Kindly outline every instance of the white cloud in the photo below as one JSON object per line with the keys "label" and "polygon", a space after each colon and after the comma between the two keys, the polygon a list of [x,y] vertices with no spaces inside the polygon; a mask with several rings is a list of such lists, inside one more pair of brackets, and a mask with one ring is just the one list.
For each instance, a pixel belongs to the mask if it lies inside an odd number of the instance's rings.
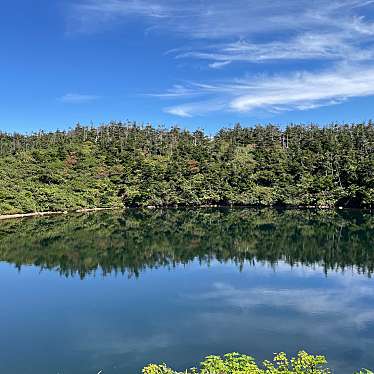
{"label": "white cloud", "polygon": [[166,8],[161,4],[156,2],[149,1],[133,0],[107,0],[103,1],[93,0],[89,0],[79,4],[77,7],[82,13],[91,13],[92,16],[95,13],[100,13],[101,15],[112,16],[125,16],[138,15],[142,16],[155,17],[157,18],[167,16],[168,12]]}
{"label": "white cloud", "polygon": [[[192,0],[77,0],[71,11],[70,26],[79,31],[92,31],[137,18],[154,32],[176,35],[179,45],[167,55],[177,59],[202,60],[203,64],[214,70],[215,77],[213,83],[209,76],[209,68],[205,82],[177,85],[154,96],[172,101],[164,110],[168,113],[183,117],[206,114],[213,111],[247,112],[258,109],[274,112],[289,110],[305,110],[338,103],[354,97],[374,95],[374,69],[374,22],[370,19],[374,14],[374,0],[261,0],[217,0],[213,2]],[[230,78],[227,72],[235,62],[241,62],[241,79],[237,72]],[[251,73],[254,62],[263,67],[263,73],[260,77]],[[310,71],[297,69],[294,61],[303,61]],[[217,82],[218,69],[225,70],[225,79]],[[182,102],[193,97],[196,101]],[[280,60],[283,64],[276,65]]]}
{"label": "white cloud", "polygon": [[365,9],[373,3],[372,1],[340,0],[332,0],[327,3],[325,0],[316,0],[312,2],[307,0],[233,0],[229,2],[222,0],[212,2],[192,0],[82,0],[76,2],[72,10],[72,17],[81,23],[80,27],[92,26],[92,21],[100,20],[99,26],[104,22],[111,22],[115,19],[125,20],[135,16],[144,18],[146,22],[159,29],[171,29],[188,37],[201,38],[240,37],[272,31],[286,30],[297,31],[313,30],[317,27],[327,30],[332,29],[349,29],[365,33],[370,32],[373,27],[371,23],[365,21],[364,14]]}
{"label": "white cloud", "polygon": [[[183,105],[185,106],[178,106],[167,108],[165,108],[165,112],[167,113],[181,117],[192,117],[192,114],[190,114],[190,111],[187,105]],[[194,111],[194,115],[196,112],[197,111]]]}
{"label": "white cloud", "polygon": [[80,94],[72,93],[68,93],[59,98],[58,100],[64,103],[71,104],[82,104],[91,102],[96,100],[100,97],[94,95]]}
{"label": "white cloud", "polygon": [[225,105],[218,100],[206,100],[208,101],[195,102],[172,106],[164,108],[165,112],[170,114],[182,117],[192,117],[198,115],[200,116],[208,113],[214,111],[218,111],[224,109]]}
{"label": "white cloud", "polygon": [[305,33],[295,37],[281,41],[275,41],[264,43],[256,43],[243,40],[234,42],[216,45],[208,45],[199,50],[191,50],[180,54],[177,50],[176,59],[191,58],[212,61],[208,66],[214,68],[225,66],[235,61],[256,63],[280,60],[339,60],[362,61],[373,59],[374,51],[370,49],[364,49],[355,45],[356,42],[346,35],[340,34],[329,34]]}
{"label": "white cloud", "polygon": [[179,85],[175,85],[171,88],[162,93],[156,94],[148,94],[148,96],[150,96],[162,98],[174,98],[183,97],[194,96],[199,93],[188,87],[178,84]]}
{"label": "white cloud", "polygon": [[225,60],[221,61],[216,61],[212,63],[209,64],[209,67],[216,69],[221,68],[233,62],[231,61],[233,60]]}
{"label": "white cloud", "polygon": [[[249,77],[215,85],[192,85],[189,90],[202,97],[201,102],[197,101],[193,103],[179,104],[168,108],[168,112],[173,114],[186,113],[190,116],[201,113],[200,107],[204,108],[205,113],[222,109],[227,111],[246,112],[260,108],[275,112],[287,110],[305,110],[322,106],[336,104],[350,98],[374,95],[374,67],[343,66],[336,69],[323,72],[301,72],[279,75],[265,75],[258,77]],[[224,103],[218,107],[217,101]],[[210,101],[215,104],[210,106]]]}

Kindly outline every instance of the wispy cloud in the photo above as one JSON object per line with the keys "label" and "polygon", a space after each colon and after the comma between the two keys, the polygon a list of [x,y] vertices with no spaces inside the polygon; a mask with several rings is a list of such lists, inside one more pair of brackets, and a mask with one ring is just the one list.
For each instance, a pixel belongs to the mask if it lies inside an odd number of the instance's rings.
{"label": "wispy cloud", "polygon": [[57,99],[61,102],[69,104],[80,104],[89,103],[94,101],[98,99],[99,97],[95,95],[80,94],[74,93],[68,93]]}
{"label": "wispy cloud", "polygon": [[215,69],[223,68],[224,66],[228,65],[233,62],[232,61],[231,59],[225,59],[221,61],[216,61],[209,64],[209,67]]}
{"label": "wispy cloud", "polygon": [[[219,110],[246,112],[261,108],[273,112],[296,110],[303,110],[340,103],[348,98],[374,95],[374,67],[341,66],[335,70],[314,73],[306,72],[298,72],[290,74],[274,75],[265,75],[257,77],[250,77],[222,83],[207,85],[192,85],[188,88],[188,92],[194,92],[195,96],[200,96],[202,100],[179,104],[165,108],[168,113],[185,116],[192,116]],[[222,105],[217,105],[218,101]],[[209,106],[211,102],[215,103]]]}
{"label": "wispy cloud", "polygon": [[207,114],[211,112],[223,110],[225,109],[225,104],[219,99],[212,99],[210,100],[202,101],[186,103],[179,105],[172,106],[164,108],[165,112],[170,114],[182,117],[193,117],[197,115],[201,116]]}
{"label": "wispy cloud", "polygon": [[125,0],[87,0],[77,5],[77,9],[81,11],[81,13],[87,13],[88,16],[99,12],[101,15],[118,16],[127,16],[136,15],[160,18],[168,16],[168,8],[162,4],[155,1],[129,0],[123,1]]}
{"label": "wispy cloud", "polygon": [[191,58],[212,61],[208,66],[212,68],[222,67],[233,62],[248,62],[257,63],[281,60],[340,60],[361,61],[373,59],[374,51],[371,49],[361,47],[351,35],[339,34],[320,34],[314,33],[306,33],[280,41],[275,41],[264,43],[257,43],[244,40],[216,45],[207,45],[202,49],[180,52],[176,51],[176,59],[187,58]]}
{"label": "wispy cloud", "polygon": [[[92,27],[91,21],[111,22],[115,18],[124,20],[135,16],[142,17],[153,26],[162,29],[171,29],[184,35],[195,38],[218,38],[231,36],[239,37],[262,34],[269,31],[290,30],[294,32],[300,30],[312,29],[318,26],[327,29],[350,29],[358,32],[372,34],[374,31],[372,23],[366,21],[362,13],[363,9],[371,5],[373,1],[357,0],[332,0],[327,3],[325,0],[316,0],[312,2],[307,0],[233,0],[229,2],[222,0],[210,2],[191,0],[81,0],[74,4],[71,15],[81,22],[83,28],[85,22]],[[164,18],[160,23],[159,18]],[[350,22],[341,23],[345,20]]]}
{"label": "wispy cloud", "polygon": [[[207,114],[212,111],[223,111],[248,112],[259,108],[272,112],[291,110],[304,110],[338,103],[353,97],[374,95],[374,23],[369,16],[374,14],[374,0],[260,0],[217,0],[213,2],[192,0],[77,0],[71,11],[73,23],[78,31],[86,31],[138,18],[144,23],[144,27],[160,33],[173,32],[179,45],[167,55],[171,58],[199,61],[207,67],[206,81],[174,86],[153,96],[171,101],[164,110],[168,113],[184,117]],[[252,73],[254,64],[264,70],[262,76]],[[230,76],[233,64],[241,62],[240,70],[235,70],[235,76]],[[296,68],[295,60],[305,63],[303,70]],[[223,79],[217,80],[218,71],[225,71]],[[214,70],[214,81],[209,76],[209,69]],[[276,65],[281,60],[283,65]]]}
{"label": "wispy cloud", "polygon": [[154,19],[167,18],[171,15],[169,7],[161,2],[141,0],[84,0],[76,2],[72,7],[68,19],[68,27],[70,32],[83,32],[83,33],[95,31],[108,25],[112,25],[116,21],[127,20],[133,17],[143,17],[150,20]]}
{"label": "wispy cloud", "polygon": [[171,88],[162,93],[158,93],[148,94],[148,96],[163,98],[176,98],[180,97],[185,98],[187,97],[199,95],[198,91],[192,87],[194,85],[192,84],[191,83],[191,87],[188,87],[180,84],[176,84]]}

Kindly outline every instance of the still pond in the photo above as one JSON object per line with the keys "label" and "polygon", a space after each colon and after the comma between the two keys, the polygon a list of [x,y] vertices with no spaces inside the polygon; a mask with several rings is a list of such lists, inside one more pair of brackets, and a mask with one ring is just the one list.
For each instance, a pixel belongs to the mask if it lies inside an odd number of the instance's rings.
{"label": "still pond", "polygon": [[15,220],[0,222],[0,372],[10,374],[91,374],[104,373],[138,374],[148,362],[164,362],[178,370],[194,366],[206,355],[236,351],[253,355],[259,360],[272,357],[273,352],[284,351],[292,355],[301,349],[327,356],[330,368],[340,374],[349,374],[362,367],[374,368],[374,281],[371,277],[374,270],[374,214],[360,211],[321,211],[230,209],[206,209],[191,210],[133,210]]}

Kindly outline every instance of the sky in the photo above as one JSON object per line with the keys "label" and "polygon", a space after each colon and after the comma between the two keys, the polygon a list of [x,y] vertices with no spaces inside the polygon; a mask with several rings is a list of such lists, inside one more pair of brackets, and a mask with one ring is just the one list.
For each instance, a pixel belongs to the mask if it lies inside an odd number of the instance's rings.
{"label": "sky", "polygon": [[239,122],[245,125],[272,123],[281,125],[300,123],[362,122],[373,118],[374,98],[374,0],[87,0],[2,0],[0,17],[0,130],[27,132],[70,128],[77,123],[95,125],[112,121],[128,120],[167,126],[177,125],[191,129],[201,128],[211,133]]}

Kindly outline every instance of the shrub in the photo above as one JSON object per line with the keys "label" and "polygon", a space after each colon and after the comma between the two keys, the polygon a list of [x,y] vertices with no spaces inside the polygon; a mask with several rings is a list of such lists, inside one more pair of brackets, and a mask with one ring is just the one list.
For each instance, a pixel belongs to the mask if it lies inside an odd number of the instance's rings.
{"label": "shrub", "polygon": [[[201,362],[200,369],[193,368],[182,373],[175,372],[164,364],[159,365],[151,364],[143,369],[143,374],[234,374],[276,374],[280,373],[287,374],[329,374],[330,370],[326,366],[327,362],[324,356],[318,356],[311,355],[304,351],[300,351],[295,358],[287,358],[286,354],[282,352],[274,355],[273,361],[265,360],[259,367],[252,356],[243,355],[238,353],[231,353],[227,354],[222,357],[218,356],[207,356],[203,362]],[[360,374],[371,374],[370,371],[357,373]]]}

